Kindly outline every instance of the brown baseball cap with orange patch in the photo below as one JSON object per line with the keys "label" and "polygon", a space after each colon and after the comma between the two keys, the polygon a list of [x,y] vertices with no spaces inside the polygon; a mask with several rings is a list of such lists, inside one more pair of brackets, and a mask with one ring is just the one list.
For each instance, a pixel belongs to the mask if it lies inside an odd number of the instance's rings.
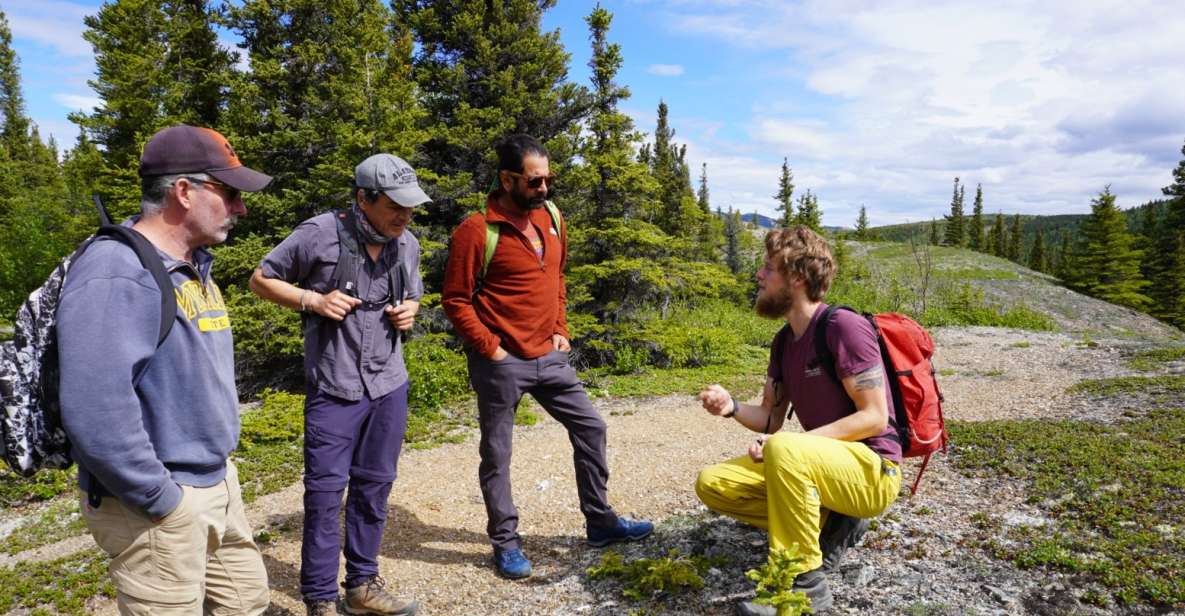
{"label": "brown baseball cap with orange patch", "polygon": [[243,166],[226,137],[211,129],[180,124],[163,129],[152,136],[144,147],[140,163],[139,176],[144,177],[190,173],[206,173],[219,181],[239,190],[249,192],[261,190],[269,184],[273,177]]}

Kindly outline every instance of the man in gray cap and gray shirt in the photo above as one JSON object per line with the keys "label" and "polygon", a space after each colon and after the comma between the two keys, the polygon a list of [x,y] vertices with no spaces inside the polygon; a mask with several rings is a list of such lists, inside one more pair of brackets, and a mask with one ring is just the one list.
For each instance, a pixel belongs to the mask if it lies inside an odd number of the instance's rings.
{"label": "man in gray cap and gray shirt", "polygon": [[249,285],[258,296],[304,314],[305,428],[304,521],[300,588],[310,616],[335,613],[341,532],[338,519],[343,491],[349,486],[345,512],[346,611],[352,614],[413,615],[418,604],[391,596],[379,574],[377,561],[387,514],[387,502],[394,478],[408,417],[408,374],[402,355],[402,335],[412,327],[422,293],[419,241],[407,230],[414,208],[431,201],[419,186],[413,169],[403,160],[389,154],[374,154],[355,167],[353,207],[316,216],[302,223],[262,260]]}

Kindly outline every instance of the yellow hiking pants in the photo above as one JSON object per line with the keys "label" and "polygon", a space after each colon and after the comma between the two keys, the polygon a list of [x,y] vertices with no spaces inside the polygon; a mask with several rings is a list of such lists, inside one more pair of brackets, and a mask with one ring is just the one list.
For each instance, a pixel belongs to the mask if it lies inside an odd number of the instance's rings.
{"label": "yellow hiking pants", "polygon": [[770,437],[763,446],[763,463],[755,463],[746,455],[711,466],[700,472],[696,485],[697,495],[706,506],[715,511],[769,531],[770,549],[783,549],[797,543],[803,559],[802,572],[821,567],[822,561],[819,539],[823,509],[861,518],[871,518],[883,512],[897,497],[901,480],[900,469],[893,462],[884,460],[864,444],[799,433],[781,432]]}

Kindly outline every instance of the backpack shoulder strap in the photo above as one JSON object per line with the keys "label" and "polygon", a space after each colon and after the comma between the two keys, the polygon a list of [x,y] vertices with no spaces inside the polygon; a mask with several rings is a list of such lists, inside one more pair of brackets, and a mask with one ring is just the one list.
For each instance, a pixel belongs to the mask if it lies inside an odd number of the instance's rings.
{"label": "backpack shoulder strap", "polygon": [[856,313],[855,309],[845,305],[828,305],[816,321],[814,338],[815,356],[819,366],[835,381],[839,381],[834,355],[827,343],[827,333],[830,321],[838,310],[845,310]]}
{"label": "backpack shoulder strap", "polygon": [[111,224],[101,226],[96,235],[112,237],[132,248],[143,267],[151,273],[161,293],[161,317],[158,333],[157,347],[163,342],[171,330],[176,316],[177,304],[172,282],[163,262],[154,245],[140,233],[129,227]]}
{"label": "backpack shoulder strap", "polygon": [[335,217],[339,248],[339,257],[330,282],[332,289],[337,289],[348,295],[353,296],[357,294],[357,278],[362,256],[358,238],[355,232],[356,225],[355,216],[351,207],[334,211]]}
{"label": "backpack shoulder strap", "polygon": [[485,242],[482,266],[480,274],[480,278],[484,280],[488,271],[489,265],[493,258],[500,235],[500,225],[497,223],[492,223],[487,220],[485,223]]}
{"label": "backpack shoulder strap", "polygon": [[557,206],[550,200],[545,200],[545,207],[552,220],[553,225],[556,230],[558,236],[563,242],[565,230],[563,227],[563,218],[561,213]]}
{"label": "backpack shoulder strap", "polygon": [[[785,324],[777,333],[774,338],[771,347],[770,363],[780,366],[784,355],[786,337],[790,335],[790,328],[789,324]],[[775,378],[775,382],[780,382],[781,378]]]}

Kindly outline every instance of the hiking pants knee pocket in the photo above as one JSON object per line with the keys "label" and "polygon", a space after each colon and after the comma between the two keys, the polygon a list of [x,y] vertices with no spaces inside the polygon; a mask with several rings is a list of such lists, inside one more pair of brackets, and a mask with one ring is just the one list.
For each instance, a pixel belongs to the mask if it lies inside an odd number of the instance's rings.
{"label": "hiking pants knee pocket", "polygon": [[[161,612],[171,607],[199,609],[202,602],[207,553],[207,540],[193,502],[193,488],[183,486],[183,498],[174,510],[157,523],[153,523],[148,517],[125,506],[114,497],[104,497],[98,509],[88,506],[86,494],[82,495],[81,506],[87,524],[97,544],[112,557],[109,570],[119,593],[131,597],[134,603],[143,602],[157,607],[143,613]],[[126,603],[121,597],[120,602],[122,612]]]}

